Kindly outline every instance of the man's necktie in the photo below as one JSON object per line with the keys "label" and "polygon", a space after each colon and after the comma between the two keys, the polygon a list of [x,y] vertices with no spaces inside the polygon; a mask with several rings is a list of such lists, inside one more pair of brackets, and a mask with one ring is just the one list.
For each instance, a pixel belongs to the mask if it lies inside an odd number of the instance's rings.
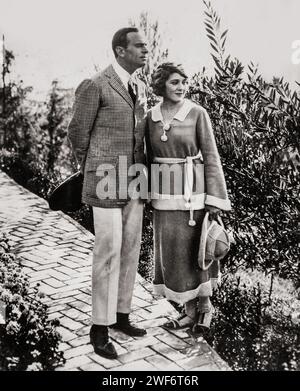
{"label": "man's necktie", "polygon": [[128,91],[131,97],[134,104],[135,104],[136,100],[136,96],[134,91],[130,82],[128,82]]}

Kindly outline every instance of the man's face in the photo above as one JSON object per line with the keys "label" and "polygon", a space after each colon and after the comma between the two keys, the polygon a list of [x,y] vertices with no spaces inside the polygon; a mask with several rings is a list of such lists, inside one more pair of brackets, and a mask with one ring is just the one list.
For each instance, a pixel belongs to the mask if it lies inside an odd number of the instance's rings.
{"label": "man's face", "polygon": [[129,32],[127,36],[128,43],[127,48],[123,48],[122,54],[123,60],[128,66],[130,68],[134,70],[138,69],[146,64],[147,56],[148,52],[146,43],[144,37],[140,33],[134,32]]}

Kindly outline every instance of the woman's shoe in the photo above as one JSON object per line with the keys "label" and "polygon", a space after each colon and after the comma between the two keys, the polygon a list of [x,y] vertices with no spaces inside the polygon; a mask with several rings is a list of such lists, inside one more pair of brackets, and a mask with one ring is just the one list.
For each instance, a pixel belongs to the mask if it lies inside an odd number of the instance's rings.
{"label": "woman's shoe", "polygon": [[210,327],[211,322],[213,317],[214,309],[214,308],[212,305],[211,308],[209,312],[203,312],[199,313],[199,315],[197,323],[195,323],[192,329],[193,333],[198,334],[204,331],[207,331]]}
{"label": "woman's shoe", "polygon": [[182,329],[188,327],[192,326],[194,323],[193,319],[186,315],[187,314],[182,314],[176,319],[172,319],[161,326],[164,328],[168,330]]}

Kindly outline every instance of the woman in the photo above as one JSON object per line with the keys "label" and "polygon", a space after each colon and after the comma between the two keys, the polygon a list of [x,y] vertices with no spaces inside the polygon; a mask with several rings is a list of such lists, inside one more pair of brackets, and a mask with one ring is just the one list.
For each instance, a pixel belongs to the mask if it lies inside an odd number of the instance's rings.
{"label": "woman", "polygon": [[151,179],[151,201],[153,209],[155,275],[153,283],[155,292],[174,302],[185,305],[185,312],[176,319],[165,324],[166,328],[180,328],[197,324],[204,327],[209,327],[213,310],[209,298],[212,293],[212,285],[209,270],[200,270],[197,260],[202,222],[206,212],[210,213],[210,218],[216,218],[221,210],[230,210],[230,201],[228,200],[224,176],[209,116],[204,108],[184,98],[187,88],[187,77],[182,67],[171,63],[164,63],[155,70],[152,76],[152,86],[155,94],[162,97],[162,101],[148,112],[146,137],[149,168]]}

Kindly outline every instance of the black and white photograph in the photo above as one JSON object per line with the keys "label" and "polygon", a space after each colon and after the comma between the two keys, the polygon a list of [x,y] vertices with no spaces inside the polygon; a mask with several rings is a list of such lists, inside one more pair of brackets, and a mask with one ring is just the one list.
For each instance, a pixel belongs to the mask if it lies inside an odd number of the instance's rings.
{"label": "black and white photograph", "polygon": [[300,0],[84,0],[0,0],[0,369],[1,373],[40,372],[59,376],[74,371],[97,376],[97,388],[177,387],[198,388],[204,385],[204,371],[216,376],[250,372],[298,372],[300,368],[300,45]]}

